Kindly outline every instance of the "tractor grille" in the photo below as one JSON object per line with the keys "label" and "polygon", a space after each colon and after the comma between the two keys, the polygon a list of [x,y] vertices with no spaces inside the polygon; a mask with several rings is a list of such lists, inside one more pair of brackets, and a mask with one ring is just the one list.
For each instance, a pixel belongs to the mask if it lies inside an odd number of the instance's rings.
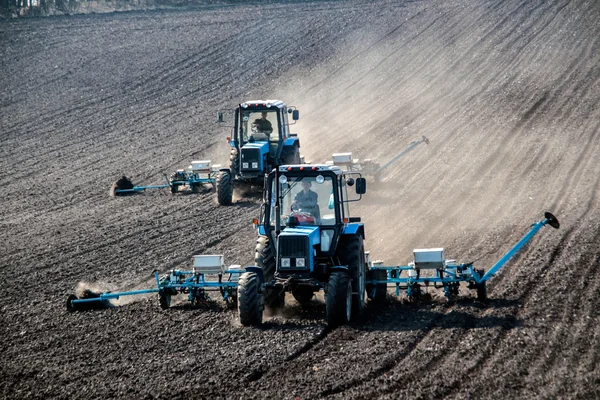
{"label": "tractor grille", "polygon": [[[310,252],[308,238],[307,236],[280,236],[278,240],[278,260],[279,258],[278,266],[280,271],[289,270],[307,270],[310,268],[309,263]],[[281,259],[289,259],[289,266],[285,266]],[[299,266],[297,260],[302,258],[304,261],[304,266]]]}
{"label": "tractor grille", "polygon": [[260,150],[255,148],[250,149],[242,149],[241,156],[241,171],[260,171]]}

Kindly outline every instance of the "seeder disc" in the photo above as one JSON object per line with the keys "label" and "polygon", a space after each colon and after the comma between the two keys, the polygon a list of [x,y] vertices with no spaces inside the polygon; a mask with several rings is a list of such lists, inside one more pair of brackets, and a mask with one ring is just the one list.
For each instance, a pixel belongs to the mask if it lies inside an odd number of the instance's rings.
{"label": "seeder disc", "polygon": [[75,295],[70,295],[67,300],[67,305],[66,303],[67,309],[67,311],[71,312],[76,311],[78,310],[77,305],[76,303],[73,303],[73,300],[77,300],[79,298]]}
{"label": "seeder disc", "polygon": [[553,214],[549,212],[545,212],[544,217],[548,220],[548,224],[554,228],[559,230],[560,224],[558,220]]}
{"label": "seeder disc", "polygon": [[118,196],[120,196],[128,193],[118,193],[117,190],[127,190],[135,188],[131,180],[125,176],[123,176],[115,182],[113,184],[111,187],[109,194],[113,197]]}

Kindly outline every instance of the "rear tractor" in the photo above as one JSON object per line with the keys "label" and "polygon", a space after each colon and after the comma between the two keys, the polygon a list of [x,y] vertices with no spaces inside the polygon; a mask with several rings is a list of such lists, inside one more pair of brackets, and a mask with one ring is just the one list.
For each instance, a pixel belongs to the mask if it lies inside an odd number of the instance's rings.
{"label": "rear tractor", "polygon": [[[227,138],[230,148],[230,161],[229,168],[220,169],[216,178],[216,187],[218,203],[222,205],[231,205],[233,198],[234,188],[245,189],[257,188],[262,192],[266,173],[284,164],[292,164],[297,165],[301,163],[300,144],[298,136],[290,132],[290,128],[299,118],[299,111],[292,106],[288,106],[280,100],[256,100],[243,103],[233,110],[229,110],[233,117],[233,136]],[[218,123],[224,123],[224,111],[218,111]],[[290,123],[288,113],[294,122]]]}

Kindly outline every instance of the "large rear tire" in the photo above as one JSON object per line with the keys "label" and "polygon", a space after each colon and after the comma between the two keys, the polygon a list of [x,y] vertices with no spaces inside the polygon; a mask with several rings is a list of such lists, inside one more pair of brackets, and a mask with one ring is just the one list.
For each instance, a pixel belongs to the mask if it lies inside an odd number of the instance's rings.
{"label": "large rear tire", "polygon": [[238,291],[237,295],[238,303],[238,312],[241,324],[245,326],[259,326],[262,322],[262,317],[264,306],[264,300],[263,296],[260,292],[260,283],[258,275],[253,272],[245,272],[240,277],[238,284]]}
{"label": "large rear tire", "polygon": [[216,184],[217,200],[220,205],[231,205],[233,200],[233,188],[234,190],[233,176],[229,170],[223,170],[218,173],[216,180]]}
{"label": "large rear tire", "polygon": [[341,264],[348,267],[350,276],[352,281],[352,290],[353,294],[352,309],[354,314],[358,314],[365,308],[366,290],[366,270],[364,248],[362,235],[355,235],[354,236],[344,237],[340,240],[337,251],[338,257]]}
{"label": "large rear tire", "polygon": [[342,325],[347,324],[350,320],[352,312],[352,286],[348,274],[344,272],[333,272],[330,276],[327,286],[326,299],[326,320],[329,327],[333,328]]}
{"label": "large rear tire", "polygon": [[[262,268],[265,282],[269,282],[273,280],[276,269],[276,253],[270,244],[269,238],[265,236],[258,236],[257,243],[255,249],[255,264]],[[267,289],[264,294],[264,301],[265,305],[269,310],[273,311],[283,306],[284,304],[285,293],[274,289]]]}
{"label": "large rear tire", "polygon": [[297,165],[301,163],[300,152],[299,147],[296,143],[294,146],[287,146],[283,148],[281,155],[281,159],[282,165]]}

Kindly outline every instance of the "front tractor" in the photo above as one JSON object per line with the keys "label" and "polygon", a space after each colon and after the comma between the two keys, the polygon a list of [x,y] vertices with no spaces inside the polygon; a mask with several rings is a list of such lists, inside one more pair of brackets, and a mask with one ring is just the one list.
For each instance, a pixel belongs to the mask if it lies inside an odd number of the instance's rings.
{"label": "front tractor", "polygon": [[[220,169],[216,179],[216,188],[218,203],[222,205],[231,205],[233,198],[234,186],[258,187],[262,190],[266,173],[283,164],[301,164],[299,138],[290,132],[288,114],[291,114],[292,120],[296,122],[299,118],[299,111],[293,107],[289,107],[280,100],[258,100],[241,103],[233,112],[234,117],[233,136],[227,139],[231,147],[229,168]],[[224,123],[224,113],[219,110],[218,117],[218,123]]]}
{"label": "front tractor", "polygon": [[[279,167],[268,175],[260,223],[257,227],[259,235],[255,255],[256,267],[247,267],[238,282],[238,301],[239,317],[242,324],[248,326],[261,324],[264,307],[275,309],[283,306],[286,293],[290,293],[302,305],[308,303],[318,291],[325,290],[326,318],[328,325],[333,326],[345,324],[365,307],[366,298],[367,266],[364,247],[364,226],[357,217],[350,217],[348,203],[358,201],[366,191],[366,183],[359,173],[342,171],[338,166],[312,165],[293,165]],[[348,186],[354,186],[355,195],[348,196]]]}

